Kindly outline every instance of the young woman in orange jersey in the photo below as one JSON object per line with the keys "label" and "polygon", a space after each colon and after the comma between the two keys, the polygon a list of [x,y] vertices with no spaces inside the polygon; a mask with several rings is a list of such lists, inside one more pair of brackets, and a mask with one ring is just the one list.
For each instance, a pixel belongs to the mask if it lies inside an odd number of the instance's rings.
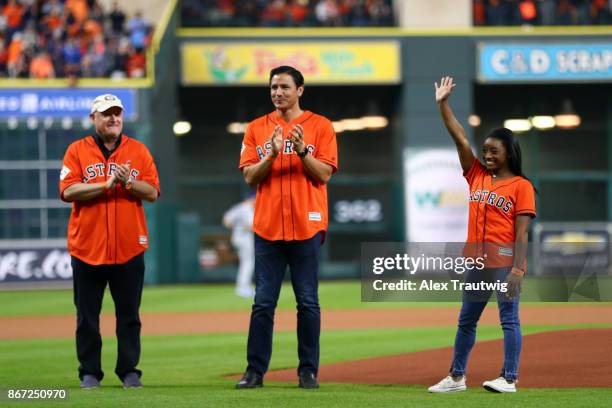
{"label": "young woman in orange jersey", "polygon": [[[516,392],[516,386],[522,341],[518,309],[518,295],[526,266],[526,253],[529,223],[536,216],[533,184],[523,175],[520,145],[511,130],[499,127],[490,132],[482,146],[483,165],[474,155],[464,129],[455,117],[447,101],[455,85],[451,77],[443,77],[439,85],[435,82],[435,95],[443,121],[456,146],[464,175],[468,182],[470,190],[468,232],[466,250],[471,251],[475,249],[486,256],[485,270],[471,270],[465,280],[480,279],[486,276],[508,282],[507,292],[496,292],[500,319],[504,335],[504,361],[499,378],[482,383],[486,390],[496,392]],[[429,388],[430,392],[442,392],[463,391],[467,389],[465,373],[469,354],[475,343],[477,323],[492,293],[480,291],[474,300],[471,293],[465,292],[459,319],[450,374],[437,384]]]}

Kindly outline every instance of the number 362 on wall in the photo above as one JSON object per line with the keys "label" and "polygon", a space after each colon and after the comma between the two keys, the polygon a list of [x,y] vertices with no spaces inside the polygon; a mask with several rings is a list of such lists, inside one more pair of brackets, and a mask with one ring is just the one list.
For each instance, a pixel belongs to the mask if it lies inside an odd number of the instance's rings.
{"label": "number 362 on wall", "polygon": [[352,201],[342,200],[336,202],[334,206],[334,221],[340,223],[347,223],[354,222],[358,223],[373,222],[379,222],[383,220],[382,208],[381,201],[374,199],[370,199],[368,200],[356,200]]}

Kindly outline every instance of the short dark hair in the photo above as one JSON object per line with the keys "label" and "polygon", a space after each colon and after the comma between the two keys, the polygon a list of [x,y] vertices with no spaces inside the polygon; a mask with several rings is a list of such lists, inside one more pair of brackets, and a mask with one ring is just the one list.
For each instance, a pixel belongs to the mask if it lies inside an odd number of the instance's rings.
{"label": "short dark hair", "polygon": [[271,69],[269,77],[269,84],[271,84],[271,81],[274,75],[282,74],[286,74],[290,75],[293,79],[296,86],[298,88],[304,85],[304,78],[301,72],[293,67],[285,65]]}

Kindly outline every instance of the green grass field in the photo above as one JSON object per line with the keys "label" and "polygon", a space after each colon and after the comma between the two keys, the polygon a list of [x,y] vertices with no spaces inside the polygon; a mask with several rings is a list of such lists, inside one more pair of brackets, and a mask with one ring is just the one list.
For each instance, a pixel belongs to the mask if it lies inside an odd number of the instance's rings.
{"label": "green grass field", "polygon": [[[597,407],[612,406],[612,389],[522,389],[515,395],[491,394],[475,386],[466,393],[448,395],[429,395],[423,386],[380,386],[323,383],[319,390],[300,390],[295,384],[266,382],[264,389],[237,391],[233,389],[235,380],[225,376],[242,372],[245,366],[246,333],[172,336],[143,336],[141,366],[145,387],[138,390],[123,390],[113,372],[117,344],[112,337],[104,339],[103,364],[106,375],[101,389],[86,391],[78,389],[77,364],[73,339],[0,341],[0,387],[5,395],[7,388],[68,388],[69,398],[59,406],[101,406],[162,407],[175,406],[251,408],[256,407],[459,407]],[[321,364],[421,350],[452,345],[455,327],[436,328],[324,331],[321,340]],[[229,285],[145,288],[142,312],[174,311],[248,310],[251,302],[238,299]],[[0,292],[0,316],[56,315],[73,313],[71,291],[26,291],[20,292]],[[359,282],[326,282],[321,285],[321,304],[324,309],[397,308],[399,313],[410,313],[411,308],[449,306],[449,303],[392,303],[360,303]],[[297,363],[295,333],[276,333],[271,369],[295,367]],[[279,305],[280,309],[294,309],[294,302],[290,287],[284,287]],[[501,338],[501,329],[495,327],[480,327],[479,340]],[[525,326],[524,334],[575,327],[571,326]],[[19,406],[22,402],[11,404],[0,396],[0,405]],[[27,406],[49,406],[50,402],[31,402]],[[105,302],[104,313],[112,313],[112,304]]]}

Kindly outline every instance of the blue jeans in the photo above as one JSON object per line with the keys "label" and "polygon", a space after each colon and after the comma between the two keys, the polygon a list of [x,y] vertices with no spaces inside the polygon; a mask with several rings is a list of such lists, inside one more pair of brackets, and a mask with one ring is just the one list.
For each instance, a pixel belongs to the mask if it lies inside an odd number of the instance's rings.
{"label": "blue jeans", "polygon": [[301,241],[268,241],[255,234],[255,281],[256,291],[251,315],[247,348],[248,370],[255,371],[263,375],[268,369],[272,351],[272,340],[275,310],[287,264],[290,268],[292,285],[297,303],[297,328],[299,364],[298,373],[312,372],[316,375],[319,367],[320,309],[318,299],[318,276],[321,241],[321,233],[317,233],[314,237]]}
{"label": "blue jeans", "polygon": [[[504,336],[504,361],[500,375],[507,380],[514,380],[518,379],[519,362],[522,345],[522,337],[519,316],[519,303],[518,298],[509,301],[502,292],[497,291],[497,300],[500,320]],[[475,343],[477,323],[487,303],[486,301],[473,301],[466,299],[470,297],[464,292],[463,302],[458,321],[458,328],[455,340],[453,360],[450,372],[454,376],[460,376],[465,375],[469,355]],[[495,270],[490,269],[486,271],[491,273],[503,283],[511,268],[500,268]],[[478,275],[481,271],[473,270],[469,272],[465,282],[479,280]],[[487,299],[492,295],[489,291]]]}

